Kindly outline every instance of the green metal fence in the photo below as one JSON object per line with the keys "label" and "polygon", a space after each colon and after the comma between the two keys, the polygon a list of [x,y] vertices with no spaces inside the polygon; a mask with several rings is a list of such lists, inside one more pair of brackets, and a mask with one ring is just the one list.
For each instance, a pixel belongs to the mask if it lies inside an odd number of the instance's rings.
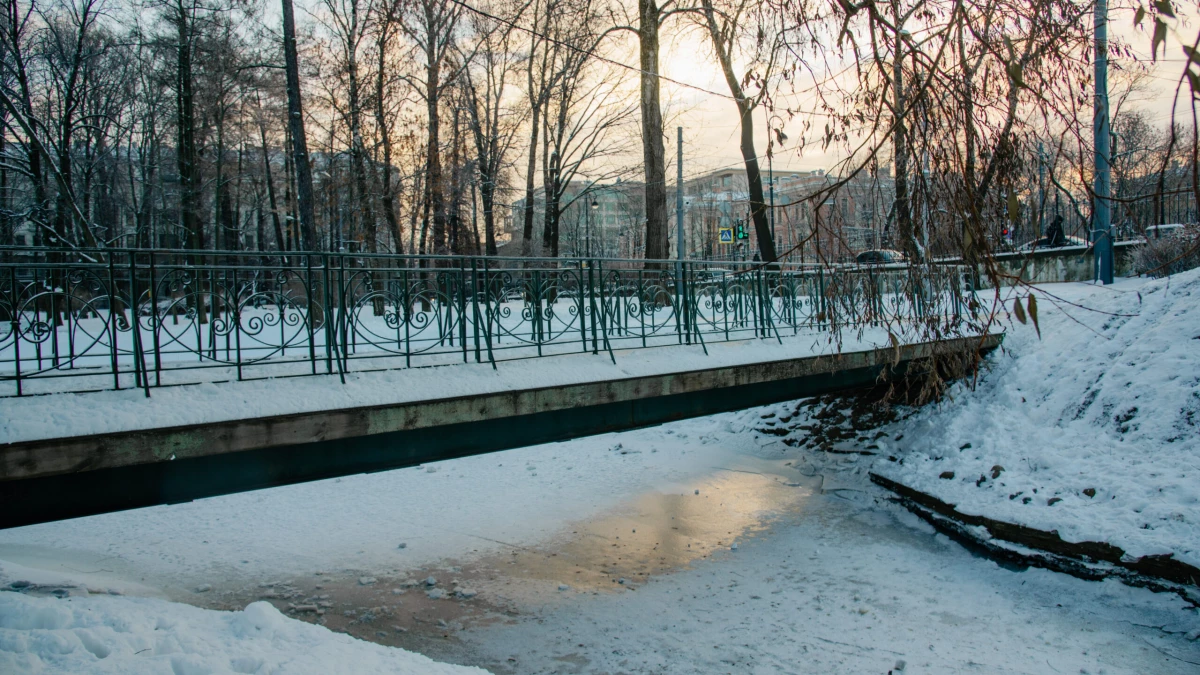
{"label": "green metal fence", "polygon": [[618,351],[669,345],[755,339],[778,340],[803,333],[840,335],[847,329],[876,330],[917,339],[970,330],[973,296],[959,267],[764,265],[750,262],[668,261],[303,253],[266,257],[259,253],[130,249],[70,250],[0,248],[0,377],[7,385],[0,396],[63,391],[136,388],[226,380],[357,372],[462,362],[484,363],[585,351],[616,360]]}

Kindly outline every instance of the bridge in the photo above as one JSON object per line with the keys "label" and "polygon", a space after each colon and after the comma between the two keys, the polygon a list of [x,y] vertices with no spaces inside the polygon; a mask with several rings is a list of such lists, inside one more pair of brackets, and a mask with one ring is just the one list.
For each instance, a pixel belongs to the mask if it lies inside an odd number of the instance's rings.
{"label": "bridge", "polygon": [[[625,429],[861,387],[940,355],[985,353],[1000,344],[975,315],[978,302],[955,266],[888,269],[678,261],[565,260],[303,254],[267,259],[255,253],[107,250],[2,256],[0,288],[0,386],[0,409],[10,421],[67,402],[90,406],[86,424],[79,419],[0,443],[0,528],[404,466]],[[273,398],[250,412],[231,410],[179,415],[179,403],[236,400],[240,386]],[[104,406],[116,401],[127,407],[146,397],[137,425],[106,424]],[[368,404],[349,405],[333,393],[369,390]]]}

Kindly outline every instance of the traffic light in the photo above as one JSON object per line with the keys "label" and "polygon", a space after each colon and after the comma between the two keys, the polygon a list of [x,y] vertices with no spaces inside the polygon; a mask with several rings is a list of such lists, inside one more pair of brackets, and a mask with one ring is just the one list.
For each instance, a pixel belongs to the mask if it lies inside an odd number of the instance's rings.
{"label": "traffic light", "polygon": [[741,240],[748,239],[748,234],[745,223],[741,221],[738,221],[735,228],[735,238]]}

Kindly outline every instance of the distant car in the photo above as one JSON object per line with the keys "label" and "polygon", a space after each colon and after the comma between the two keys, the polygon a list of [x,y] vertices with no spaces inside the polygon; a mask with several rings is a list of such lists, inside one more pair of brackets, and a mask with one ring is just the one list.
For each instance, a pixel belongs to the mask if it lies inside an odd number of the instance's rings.
{"label": "distant car", "polygon": [[906,258],[903,253],[894,250],[882,249],[877,250],[870,250],[859,253],[856,257],[856,262],[860,264],[894,264],[906,262]]}
{"label": "distant car", "polygon": [[1064,236],[1061,242],[1054,246],[1050,245],[1050,240],[1047,236],[1028,242],[1017,249],[1018,252],[1028,252],[1050,248],[1075,247],[1085,247],[1088,245],[1085,239],[1075,236]]}
{"label": "distant car", "polygon": [[705,268],[694,270],[695,278],[699,281],[718,281],[735,273],[730,270],[721,268]]}
{"label": "distant car", "polygon": [[1146,239],[1160,238],[1173,235],[1183,229],[1183,225],[1178,223],[1168,224],[1148,226],[1145,233]]}

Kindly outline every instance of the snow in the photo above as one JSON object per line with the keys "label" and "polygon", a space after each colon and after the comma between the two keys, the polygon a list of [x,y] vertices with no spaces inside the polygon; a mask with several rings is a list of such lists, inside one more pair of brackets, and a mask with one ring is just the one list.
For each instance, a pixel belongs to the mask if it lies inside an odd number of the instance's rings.
{"label": "snow", "polygon": [[1120,547],[1133,557],[1168,553],[1193,566],[1200,563],[1200,269],[1163,280],[1126,279],[1109,288],[1087,284],[1053,284],[1034,289],[1040,310],[1041,339],[1033,327],[1013,321],[1002,349],[993,355],[973,392],[967,382],[952,389],[950,400],[923,410],[888,430],[903,437],[885,450],[903,462],[878,461],[874,471],[956,505],[960,511],[1058,532],[1067,541],[1104,541]]}
{"label": "snow", "polygon": [[415,567],[467,552],[480,555],[514,544],[543,540],[571,521],[611,508],[633,495],[708,474],[732,449],[754,444],[740,435],[747,428],[737,415],[719,415],[666,426],[541,445],[398,470],[366,474],[27,527],[0,530],[0,560],[59,571],[112,569],[100,583],[110,585],[122,578],[145,579],[171,599],[190,599],[196,586],[232,580],[259,580],[340,570],[361,570],[353,579],[402,566]]}
{"label": "snow", "polygon": [[1012,571],[978,558],[919,524],[912,515],[879,503],[869,494],[857,493],[850,499],[828,496],[810,501],[801,519],[773,524],[773,534],[751,538],[735,552],[723,551],[688,570],[656,578],[638,588],[562,603],[514,626],[490,626],[460,634],[481,666],[526,674],[573,672],[681,674],[712,673],[884,674],[904,660],[906,673],[1085,673],[1115,675],[1194,673],[1200,660],[1200,645],[1183,637],[1200,626],[1194,613],[1180,612],[1178,598],[1127,587],[1115,581],[1088,582],[1040,569]]}
{"label": "snow", "polygon": [[385,673],[392,675],[467,675],[487,672],[480,669],[438,663],[418,654],[373,644],[284,616],[270,603],[258,601],[237,612],[218,612],[150,598],[108,597],[38,597],[12,592],[0,592],[0,673],[52,673],[60,675],[111,673],[125,675],[172,673],[176,675],[208,675],[214,673],[280,674]]}

